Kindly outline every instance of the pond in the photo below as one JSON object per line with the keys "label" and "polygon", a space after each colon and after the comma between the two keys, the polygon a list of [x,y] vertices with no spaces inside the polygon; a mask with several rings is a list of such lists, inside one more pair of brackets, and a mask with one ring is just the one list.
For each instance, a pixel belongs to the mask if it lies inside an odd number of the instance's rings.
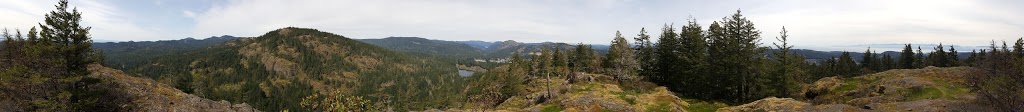
{"label": "pond", "polygon": [[463,77],[467,77],[471,76],[475,73],[474,71],[464,70],[458,70],[458,74]]}

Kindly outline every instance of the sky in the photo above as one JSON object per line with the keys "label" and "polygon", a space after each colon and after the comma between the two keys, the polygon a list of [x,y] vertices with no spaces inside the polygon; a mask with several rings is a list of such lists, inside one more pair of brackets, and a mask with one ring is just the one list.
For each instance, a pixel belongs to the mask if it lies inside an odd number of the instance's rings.
{"label": "sky", "polygon": [[[635,37],[643,27],[656,38],[666,24],[678,29],[691,18],[706,28],[711,23],[740,11],[762,32],[762,45],[767,46],[772,44],[783,26],[788,30],[789,42],[797,48],[840,51],[863,51],[867,48],[895,51],[894,44],[933,44],[956,45],[962,51],[989,45],[991,40],[1012,42],[1024,35],[1024,5],[1024,1],[1018,0],[767,0],[514,0],[74,0],[69,4],[83,12],[83,25],[92,27],[91,34],[95,41],[130,41],[173,40],[190,37],[201,38],[224,35],[251,37],[259,36],[269,31],[285,27],[301,27],[318,29],[352,38],[381,38],[393,36],[408,36],[444,40],[477,40],[490,41],[513,40],[524,42],[555,42],[597,44],[608,44],[618,30],[627,38]],[[25,30],[42,22],[44,14],[55,9],[56,0],[4,0],[0,5],[0,27]]]}

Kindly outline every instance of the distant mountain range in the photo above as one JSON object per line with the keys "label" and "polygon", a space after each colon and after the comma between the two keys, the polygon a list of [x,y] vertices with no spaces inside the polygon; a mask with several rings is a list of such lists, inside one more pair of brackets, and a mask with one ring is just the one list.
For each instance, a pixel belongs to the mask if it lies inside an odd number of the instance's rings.
{"label": "distant mountain range", "polygon": [[[429,39],[418,37],[387,37],[378,39],[353,39],[356,40],[396,51],[421,56],[433,56],[441,58],[457,60],[474,59],[497,59],[510,57],[513,53],[519,53],[525,56],[531,52],[539,52],[542,47],[547,46],[551,49],[571,50],[575,48],[575,44],[559,43],[553,42],[527,43],[519,42],[512,40],[488,42],[476,40],[464,41],[453,41]],[[151,52],[145,54],[170,54],[202,48],[239,38],[228,35],[224,36],[216,37],[199,40],[192,38],[177,40],[147,41],[131,42],[112,42],[98,43],[94,44],[94,48],[98,48],[108,53],[107,57],[112,58],[121,59],[125,57],[118,52]],[[837,57],[841,55],[842,51],[821,51],[806,49],[794,49],[790,53],[800,54],[809,60],[820,60]],[[882,50],[891,47],[902,47],[904,44],[874,44],[868,45],[850,46],[853,47],[863,47],[870,46],[874,49]],[[125,63],[128,62],[140,62],[138,61],[124,61],[120,60],[116,61],[111,60],[107,62],[116,65],[122,65],[135,66],[143,63]],[[605,54],[609,46],[597,44],[591,46],[601,54]],[[852,51],[851,56],[858,60],[863,56],[863,51]],[[895,58],[899,57],[900,53],[895,51],[885,51],[878,54],[888,54]],[[137,56],[130,59],[149,60],[156,57]],[[959,58],[967,58],[970,52],[961,51]],[[936,46],[938,44],[921,44],[921,48],[928,48]],[[962,49],[978,48],[976,47],[960,46],[953,46]],[[764,52],[770,56],[773,49]],[[931,52],[927,50],[923,52]]]}
{"label": "distant mountain range", "polygon": [[565,51],[575,48],[575,45],[563,43],[546,42],[540,43],[524,43],[511,40],[496,42],[472,41],[457,41],[435,40],[417,37],[386,37],[388,38],[374,39],[355,39],[357,40],[397,51],[415,54],[437,56],[454,59],[487,58],[507,58],[515,53],[519,53],[525,55],[531,52],[539,52],[541,48],[546,46],[551,49],[559,49]]}

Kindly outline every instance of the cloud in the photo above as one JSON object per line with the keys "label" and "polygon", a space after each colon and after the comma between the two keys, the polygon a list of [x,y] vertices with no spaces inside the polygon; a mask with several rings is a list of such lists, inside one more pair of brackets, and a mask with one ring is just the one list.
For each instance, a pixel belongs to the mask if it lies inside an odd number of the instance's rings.
{"label": "cloud", "polygon": [[[599,26],[581,13],[599,13],[605,3],[586,6],[572,6],[577,2],[543,1],[466,1],[450,2],[430,0],[424,1],[402,1],[384,0],[362,1],[350,0],[328,1],[293,0],[237,0],[218,6],[214,6],[209,10],[197,15],[195,35],[237,34],[243,36],[256,36],[270,30],[290,26],[315,28],[356,38],[380,38],[390,36],[421,36],[429,38],[453,40],[467,40],[471,39],[488,40],[551,41],[578,42],[581,38],[590,35],[577,35],[583,32],[607,32],[604,37],[611,37],[613,31],[601,31],[596,29],[606,26]],[[592,12],[586,9],[597,9]]]}
{"label": "cloud", "polygon": [[830,1],[787,0],[779,1],[622,1],[618,0],[568,1],[527,0],[519,1],[460,1],[436,0],[414,1],[381,0],[367,1],[344,0],[328,1],[301,0],[233,0],[196,15],[194,35],[210,35],[233,34],[244,36],[257,36],[269,30],[290,26],[315,28],[356,38],[378,38],[390,36],[420,36],[429,38],[451,40],[516,40],[532,42],[549,41],[576,43],[607,44],[614,31],[620,30],[627,35],[634,35],[642,27],[655,30],[647,30],[652,36],[661,32],[656,30],[666,23],[683,24],[688,16],[692,16],[705,26],[716,20],[734,13],[736,9],[743,9],[746,16],[753,21],[762,32],[764,46],[774,42],[774,38],[782,26],[789,28],[792,42],[799,47],[809,48],[836,48],[840,50],[853,50],[834,45],[850,45],[884,43],[937,43],[942,42],[961,45],[985,45],[990,40],[1007,40],[1020,36],[1024,24],[1015,20],[1023,19],[1020,8],[1009,6],[995,7],[998,3],[951,0],[914,0],[900,1],[878,0]]}
{"label": "cloud", "polygon": [[[755,23],[763,22],[762,26],[775,26],[786,25],[794,42],[806,45],[821,46],[885,43],[942,43],[962,45],[985,45],[991,40],[1007,40],[1019,37],[1024,28],[1018,23],[995,22],[987,19],[1022,19],[1024,16],[1018,16],[1021,10],[995,7],[991,4],[974,1],[934,0],[914,0],[896,1],[867,0],[863,1],[829,2],[790,6],[771,7],[782,9],[772,12],[752,14],[750,18],[754,19]],[[763,30],[771,37],[777,36],[777,28]]]}
{"label": "cloud", "polygon": [[[90,34],[94,40],[155,40],[160,38],[155,31],[137,25],[131,20],[127,20],[124,16],[122,10],[99,1],[73,1],[69,3],[69,7],[77,8],[82,14],[82,20],[81,25],[91,27]],[[0,11],[6,16],[0,19],[0,27],[11,28],[26,30],[32,27],[36,27],[44,20],[44,15],[55,9],[53,5],[57,3],[53,1],[9,1],[4,4],[0,4]]]}
{"label": "cloud", "polygon": [[182,12],[184,13],[183,14],[185,17],[192,18],[196,17],[196,14],[195,13],[191,11],[186,10]]}

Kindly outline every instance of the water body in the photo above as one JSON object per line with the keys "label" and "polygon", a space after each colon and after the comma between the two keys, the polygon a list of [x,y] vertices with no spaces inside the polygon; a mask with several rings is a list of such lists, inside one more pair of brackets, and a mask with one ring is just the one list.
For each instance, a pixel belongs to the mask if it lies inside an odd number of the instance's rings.
{"label": "water body", "polygon": [[466,77],[471,76],[476,72],[465,70],[458,70],[458,74],[463,77]]}

